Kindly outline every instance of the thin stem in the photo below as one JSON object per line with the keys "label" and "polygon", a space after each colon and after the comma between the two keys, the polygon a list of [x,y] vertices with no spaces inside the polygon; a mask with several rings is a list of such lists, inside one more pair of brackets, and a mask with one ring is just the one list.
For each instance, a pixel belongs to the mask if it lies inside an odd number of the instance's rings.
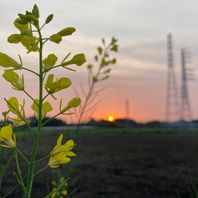
{"label": "thin stem", "polygon": [[17,188],[18,184],[16,185],[3,196],[2,198],[6,198],[7,197],[14,192],[15,189]]}
{"label": "thin stem", "polygon": [[45,22],[40,28],[40,32],[42,29],[46,24]]}
{"label": "thin stem", "polygon": [[[3,179],[6,169],[7,168],[14,157],[13,152],[10,157],[8,159],[4,166],[2,164],[2,168],[0,178],[0,193],[1,191],[2,183]],[[3,159],[2,154],[3,156],[3,150],[4,149],[0,148],[0,156],[1,154],[0,158]],[[2,161],[1,163],[3,163]]]}
{"label": "thin stem", "polygon": [[17,171],[20,181],[21,187],[22,185],[23,190],[26,190],[23,179],[20,167],[18,159],[18,154],[16,149],[15,151],[15,155],[16,163]]}
{"label": "thin stem", "polygon": [[27,184],[27,193],[24,194],[24,198],[29,198],[31,197],[32,187],[33,183],[35,166],[35,162],[37,151],[37,149],[41,133],[42,125],[42,108],[43,88],[43,75],[42,62],[43,56],[43,46],[42,35],[40,30],[38,27],[39,41],[40,48],[39,51],[39,100],[38,109],[39,107],[38,121],[37,134],[35,138],[34,139],[32,154],[32,155],[28,171]]}
{"label": "thin stem", "polygon": [[85,101],[80,112],[80,113],[77,126],[77,131],[75,132],[79,133],[81,126],[81,121],[85,111],[87,105],[92,94],[92,92],[94,88],[95,83],[92,83],[90,87],[86,98],[85,97]]}
{"label": "thin stem", "polygon": [[32,73],[38,76],[39,78],[39,74],[32,70],[25,67],[21,67],[21,69],[23,69]]}
{"label": "thin stem", "polygon": [[[6,198],[7,197],[14,192],[16,188],[17,188],[19,184],[16,184],[14,187],[9,190],[10,191],[6,193],[2,198]],[[27,177],[27,173],[24,177],[25,180]]]}
{"label": "thin stem", "polygon": [[50,39],[48,38],[46,39],[45,40],[43,43],[44,44]]}
{"label": "thin stem", "polygon": [[48,167],[48,165],[47,165],[42,168],[38,170],[40,171],[38,171],[34,174],[34,178],[35,177],[43,171],[47,169]]}
{"label": "thin stem", "polygon": [[42,125],[43,127],[45,125],[53,119],[62,114],[63,112],[62,111],[58,113],[44,122]]}
{"label": "thin stem", "polygon": [[43,102],[50,94],[49,93],[45,95],[42,100]]}
{"label": "thin stem", "polygon": [[[90,82],[89,83],[89,89],[87,95],[86,95],[84,104],[82,106],[82,110],[81,108],[80,113],[77,126],[77,132],[76,130],[77,134],[80,130],[81,126],[81,122],[86,109],[89,101],[91,97],[93,94],[94,89],[96,82],[92,81]],[[111,45],[109,44],[104,50],[103,56],[102,54],[101,56],[99,66],[97,71],[95,75],[95,78],[98,79],[99,75],[100,77],[102,66],[102,61],[105,56],[105,55],[107,51]]]}
{"label": "thin stem", "polygon": [[38,105],[33,97],[24,89],[23,90],[23,91],[32,101]]}
{"label": "thin stem", "polygon": [[15,148],[16,150],[21,156],[29,165],[30,162],[29,161],[21,151],[16,147]]}
{"label": "thin stem", "polygon": [[36,161],[35,163],[37,163],[50,157],[50,155],[48,155]]}
{"label": "thin stem", "polygon": [[30,126],[26,119],[23,120],[30,130],[35,137],[36,135],[36,134],[32,127]]}

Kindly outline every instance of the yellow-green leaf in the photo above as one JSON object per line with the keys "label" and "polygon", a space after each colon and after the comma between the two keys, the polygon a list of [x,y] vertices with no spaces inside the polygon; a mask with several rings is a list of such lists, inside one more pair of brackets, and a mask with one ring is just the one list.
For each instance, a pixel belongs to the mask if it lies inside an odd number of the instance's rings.
{"label": "yellow-green leaf", "polygon": [[63,63],[62,66],[65,66],[69,65],[74,64],[78,66],[80,66],[86,62],[86,59],[84,54],[82,53],[80,54],[78,54],[74,56],[71,60]]}
{"label": "yellow-green leaf", "polygon": [[51,14],[46,18],[45,23],[47,24],[51,22],[53,18],[53,16],[55,15]]}
{"label": "yellow-green leaf", "polygon": [[7,40],[9,43],[20,43],[22,39],[23,36],[20,34],[13,34],[9,36]]}
{"label": "yellow-green leaf", "polygon": [[22,20],[19,18],[17,18],[14,22],[14,26],[22,32],[23,31],[25,31],[29,30],[29,26],[27,22],[21,23]]}
{"label": "yellow-green leaf", "polygon": [[43,102],[43,114],[45,115],[49,112],[53,110],[53,109],[50,103],[49,102],[45,102],[44,104]]}
{"label": "yellow-green leaf", "polygon": [[18,90],[19,91],[25,90],[24,89],[24,80],[22,75],[22,78],[20,78],[18,74],[12,70],[7,70],[3,73],[3,77],[9,82],[13,85],[14,89]]}
{"label": "yellow-green leaf", "polygon": [[34,51],[34,52],[38,51],[38,39],[36,37],[32,36],[28,36],[30,35],[26,36],[23,36],[22,40],[21,41],[22,45],[28,50],[28,52]]}
{"label": "yellow-green leaf", "polygon": [[55,64],[56,63],[58,58],[57,57],[55,54],[49,54],[48,57],[43,60],[43,68],[45,72],[51,69]]}
{"label": "yellow-green leaf", "polygon": [[21,67],[21,65],[16,61],[9,56],[5,54],[0,52],[0,66],[7,67],[13,67],[15,69],[20,69]]}
{"label": "yellow-green leaf", "polygon": [[60,43],[62,41],[62,37],[58,34],[54,34],[50,36],[50,41],[57,43]]}
{"label": "yellow-green leaf", "polygon": [[56,34],[58,34],[62,37],[72,35],[76,30],[76,29],[72,27],[68,27],[63,29]]}
{"label": "yellow-green leaf", "polygon": [[[42,106],[43,104],[42,113],[42,118],[46,116],[47,113],[53,110],[53,109],[50,103],[46,101],[46,102],[43,103]],[[31,106],[32,109],[35,113],[35,117],[38,118],[39,110],[38,106],[39,102],[38,98],[37,100],[36,98],[35,101]]]}
{"label": "yellow-green leaf", "polygon": [[34,103],[33,101],[33,104],[31,106],[32,110],[36,112],[38,112],[38,108],[39,100],[37,99],[36,98]]}
{"label": "yellow-green leaf", "polygon": [[[80,105],[81,101],[81,99],[79,98],[75,98],[71,99],[68,103],[67,106],[62,109],[61,112],[64,113],[64,112],[70,110],[68,109],[74,108]],[[61,103],[62,105],[62,101],[61,99]]]}
{"label": "yellow-green leaf", "polygon": [[7,102],[8,109],[13,113],[17,115],[18,115],[19,111],[19,103],[16,97],[11,97]]}
{"label": "yellow-green leaf", "polygon": [[32,14],[37,18],[39,18],[39,9],[37,5],[35,4],[32,10]]}
{"label": "yellow-green leaf", "polygon": [[65,89],[71,86],[71,84],[72,84],[70,79],[68,78],[62,77],[64,78],[56,79],[54,82],[54,74],[50,74],[47,79],[46,83],[45,88],[49,94],[52,94],[64,89]]}
{"label": "yellow-green leaf", "polygon": [[104,50],[100,47],[97,48],[99,54],[101,55],[103,51]]}
{"label": "yellow-green leaf", "polygon": [[81,99],[79,98],[73,98],[73,99],[69,101],[68,106],[69,108],[73,108],[79,106],[81,102]]}

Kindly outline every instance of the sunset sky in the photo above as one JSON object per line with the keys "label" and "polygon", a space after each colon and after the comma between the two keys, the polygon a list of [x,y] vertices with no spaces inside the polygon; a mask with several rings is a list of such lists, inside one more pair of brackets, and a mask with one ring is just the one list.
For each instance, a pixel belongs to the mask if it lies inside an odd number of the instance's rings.
{"label": "sunset sky", "polygon": [[[140,121],[161,120],[165,120],[166,79],[167,70],[166,57],[166,35],[171,32],[174,38],[175,53],[178,87],[180,87],[180,48],[187,47],[191,53],[192,61],[189,67],[193,68],[194,76],[194,81],[189,82],[189,91],[194,120],[198,118],[198,72],[197,68],[198,62],[198,25],[197,21],[198,17],[198,0],[192,0],[102,0],[98,1],[94,0],[58,0],[54,1],[48,0],[9,0],[0,2],[0,51],[8,54],[17,59],[17,55],[21,54],[26,65],[33,69],[37,63],[37,55],[33,52],[29,57],[21,45],[8,44],[6,41],[9,35],[17,32],[12,23],[18,13],[31,9],[35,2],[40,8],[41,15],[43,20],[53,12],[55,16],[53,21],[44,31],[46,35],[52,34],[67,26],[74,26],[78,31],[70,37],[65,38],[61,45],[49,44],[46,49],[45,55],[54,52],[61,58],[68,52],[76,53],[85,52],[88,62],[93,62],[93,57],[100,42],[101,38],[109,39],[114,35],[119,41],[120,51],[116,56],[118,60],[117,64],[113,66],[113,71],[110,79],[103,84],[99,85],[99,88],[107,87],[101,96],[102,100],[93,117],[98,118],[107,118],[109,114],[118,117],[125,117],[125,100],[128,99],[130,103],[130,118]],[[23,94],[12,90],[2,77],[0,79],[0,112],[4,111],[6,108],[3,98],[8,98],[14,95],[19,96],[20,102],[25,97],[27,100],[26,105],[27,115],[33,115],[30,107],[31,103]],[[86,71],[85,66],[82,66],[77,73],[59,70],[56,72],[59,77],[64,75],[73,78],[75,89],[79,89],[79,84],[82,83],[86,86]],[[28,74],[25,78],[27,85],[27,89],[36,97],[37,82]],[[64,98],[65,102],[74,95],[72,89],[61,92],[58,96]],[[58,111],[55,109],[51,115]],[[53,104],[57,103],[50,99]],[[0,68],[1,73],[4,70]]]}

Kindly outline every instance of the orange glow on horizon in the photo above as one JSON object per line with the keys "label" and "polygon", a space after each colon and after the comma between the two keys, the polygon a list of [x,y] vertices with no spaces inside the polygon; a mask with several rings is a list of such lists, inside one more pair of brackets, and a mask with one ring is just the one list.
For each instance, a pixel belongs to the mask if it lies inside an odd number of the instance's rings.
{"label": "orange glow on horizon", "polygon": [[109,115],[107,120],[110,122],[114,122],[115,121],[115,117],[113,115]]}

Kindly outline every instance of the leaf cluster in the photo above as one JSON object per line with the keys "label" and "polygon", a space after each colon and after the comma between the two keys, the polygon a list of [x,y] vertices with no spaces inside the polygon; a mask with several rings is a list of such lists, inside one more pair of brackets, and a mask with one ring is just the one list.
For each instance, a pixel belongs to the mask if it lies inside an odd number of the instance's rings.
{"label": "leaf cluster", "polygon": [[94,83],[108,79],[111,71],[110,65],[112,65],[116,64],[116,59],[115,57],[111,57],[111,52],[118,52],[118,40],[113,37],[110,42],[107,45],[105,39],[102,39],[102,45],[97,47],[97,53],[94,57],[95,62],[98,64],[98,68],[95,70],[95,74],[94,71],[95,67],[94,64],[88,64],[87,67],[89,75],[89,80],[90,84],[94,84]]}
{"label": "leaf cluster", "polygon": [[[70,67],[73,65],[78,66],[83,65],[86,61],[86,56],[82,53],[76,54],[70,58],[71,53],[67,53],[65,57],[60,61],[58,63],[58,55],[51,53],[46,57],[42,59],[42,74],[36,72],[24,66],[21,56],[19,54],[19,61],[2,52],[0,52],[0,65],[6,69],[3,74],[4,79],[9,82],[14,90],[19,91],[23,91],[33,102],[31,107],[35,115],[38,119],[39,109],[39,99],[35,99],[30,95],[26,89],[25,84],[25,80],[24,75],[19,75],[16,70],[21,70],[23,69],[30,72],[34,74],[40,78],[42,76],[42,80],[47,94],[43,97],[42,104],[42,118],[46,117],[46,114],[52,111],[53,109],[51,105],[48,101],[44,102],[44,101],[50,94],[55,100],[56,98],[54,94],[65,89],[69,88],[72,84],[71,80],[67,77],[55,78],[55,74],[47,74],[56,68],[61,67],[70,71],[76,71],[76,69]],[[42,37],[42,32],[41,32],[45,25],[47,25],[53,20],[54,16],[53,14],[48,15],[42,25],[40,19],[40,12],[38,6],[34,5],[33,9],[24,13],[19,13],[13,24],[18,31],[18,33],[13,34],[8,37],[7,41],[12,44],[22,44],[28,52],[26,53],[35,52],[40,53],[42,49],[41,48],[47,41],[52,42],[58,44],[63,40],[63,37],[71,36],[76,30],[74,27],[66,27],[55,33],[45,38]],[[14,122],[20,124],[24,123],[25,117],[24,107],[25,103],[23,105],[19,105],[18,101],[15,97],[6,101],[10,112],[14,113],[17,117]],[[67,105],[62,109],[60,109],[61,115],[71,108],[78,106],[80,103],[80,99],[73,98],[70,102],[73,101],[74,105]],[[59,105],[62,106],[62,98]],[[12,105],[16,111],[13,110]]]}

